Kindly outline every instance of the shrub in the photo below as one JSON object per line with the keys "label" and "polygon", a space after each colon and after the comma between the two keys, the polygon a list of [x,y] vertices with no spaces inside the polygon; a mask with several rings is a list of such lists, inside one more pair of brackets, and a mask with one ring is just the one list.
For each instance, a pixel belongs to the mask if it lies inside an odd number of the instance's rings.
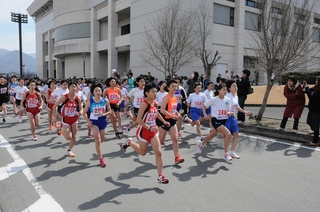
{"label": "shrub", "polygon": [[305,80],[308,84],[314,84],[316,80],[316,77],[320,76],[320,71],[297,71],[295,72],[288,72],[283,74],[282,77],[282,84],[286,84],[287,80],[289,76],[295,76],[301,83]]}

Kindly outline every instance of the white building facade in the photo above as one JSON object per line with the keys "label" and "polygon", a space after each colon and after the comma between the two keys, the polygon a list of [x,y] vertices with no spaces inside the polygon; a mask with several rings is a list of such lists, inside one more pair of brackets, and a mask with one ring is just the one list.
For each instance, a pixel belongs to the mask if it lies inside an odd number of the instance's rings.
{"label": "white building facade", "polygon": [[[163,79],[164,74],[145,64],[140,57],[142,52],[146,50],[144,44],[145,39],[144,34],[145,30],[152,30],[150,21],[154,18],[158,11],[166,6],[169,0],[160,1],[156,0],[68,0],[62,1],[54,0],[35,0],[26,11],[36,20],[36,45],[37,75],[44,78],[51,77],[57,78],[78,77],[87,77],[105,78],[111,75],[111,70],[116,69],[123,76],[130,68],[135,75],[146,74],[149,70],[153,76]],[[208,39],[208,48],[214,52],[218,50],[222,57],[213,71],[212,80],[220,73],[223,77],[225,70],[233,71],[239,75],[244,68],[254,71],[261,69],[255,64],[247,63],[246,58],[254,56],[252,49],[252,39],[250,35],[253,26],[248,23],[249,16],[251,22],[259,12],[256,1],[240,0],[208,0],[207,2],[213,15],[212,19],[213,29],[212,34]],[[189,75],[194,71],[204,74],[202,64],[199,60],[178,71],[177,75]],[[319,38],[315,37],[314,42],[320,42],[320,11],[314,11],[314,29],[319,29]],[[182,5],[188,7],[197,7],[199,1],[191,0],[182,0]],[[320,70],[320,61],[319,64],[315,64],[309,69]],[[260,76],[263,80],[262,72]]]}

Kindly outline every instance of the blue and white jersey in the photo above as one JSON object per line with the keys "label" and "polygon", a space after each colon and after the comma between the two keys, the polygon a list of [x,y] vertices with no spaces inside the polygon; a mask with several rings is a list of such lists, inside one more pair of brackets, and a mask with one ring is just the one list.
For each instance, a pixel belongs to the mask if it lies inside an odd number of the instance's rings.
{"label": "blue and white jersey", "polygon": [[100,113],[105,113],[106,109],[106,101],[103,97],[100,102],[95,102],[94,99],[93,95],[90,99],[90,109],[89,107],[90,115],[90,120],[101,120],[106,119],[106,116],[101,116]]}

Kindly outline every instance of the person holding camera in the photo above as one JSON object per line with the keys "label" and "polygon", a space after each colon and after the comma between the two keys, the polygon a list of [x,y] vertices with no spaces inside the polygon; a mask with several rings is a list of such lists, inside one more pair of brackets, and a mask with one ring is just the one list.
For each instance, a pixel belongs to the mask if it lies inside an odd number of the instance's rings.
{"label": "person holding camera", "polygon": [[307,95],[309,99],[308,107],[309,111],[307,118],[307,123],[314,132],[314,134],[312,142],[309,142],[305,145],[314,146],[319,146],[319,137],[320,117],[320,76],[316,78],[315,86],[311,88],[310,89],[306,82],[305,84],[304,82],[304,91]]}
{"label": "person holding camera", "polygon": [[[238,101],[240,108],[244,109],[245,100],[247,99],[247,95],[249,94],[250,85],[249,78],[251,72],[249,70],[245,69],[242,72],[242,77],[238,80],[236,81],[238,88],[237,95],[238,93]],[[237,116],[238,122],[238,124],[241,124],[245,122],[245,114],[239,111]]]}
{"label": "person holding camera", "polygon": [[276,129],[280,130],[284,130],[285,127],[288,120],[288,118],[290,118],[293,116],[294,119],[293,130],[292,132],[296,133],[298,129],[299,120],[303,111],[305,104],[305,97],[302,86],[301,85],[294,76],[289,76],[287,83],[284,87],[283,95],[286,97],[287,101],[286,106],[282,120],[279,128]]}

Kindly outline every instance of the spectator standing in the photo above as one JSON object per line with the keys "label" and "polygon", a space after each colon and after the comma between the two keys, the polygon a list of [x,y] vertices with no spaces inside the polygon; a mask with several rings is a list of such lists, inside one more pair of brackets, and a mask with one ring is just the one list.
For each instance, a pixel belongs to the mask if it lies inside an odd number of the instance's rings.
{"label": "spectator standing", "polygon": [[257,69],[255,72],[255,85],[258,86],[259,82],[259,72]]}
{"label": "spectator standing", "polygon": [[221,74],[218,74],[218,78],[217,76],[216,80],[217,85],[219,83],[220,85],[221,79]]}
{"label": "spectator standing", "polygon": [[199,73],[195,71],[194,73],[193,71],[193,73],[187,81],[188,82],[186,82],[188,86],[187,93],[188,97],[191,93],[194,93],[194,85],[196,82],[200,82],[199,75]]}
{"label": "spectator standing", "polygon": [[317,77],[315,85],[313,88],[309,88],[309,87],[305,82],[304,89],[309,99],[309,103],[308,106],[309,112],[307,118],[307,123],[314,132],[313,141],[308,143],[307,144],[307,145],[312,146],[318,146],[319,144],[319,137],[320,117],[320,77]]}
{"label": "spectator standing", "polygon": [[230,76],[228,72],[228,70],[226,70],[225,73],[225,78],[226,80],[230,80]]}
{"label": "spectator standing", "polygon": [[128,79],[129,91],[131,91],[135,86],[135,80],[134,80],[132,72],[128,74]]}
{"label": "spectator standing", "polygon": [[234,73],[234,71],[231,71],[230,79],[233,80],[235,80],[235,76],[236,77]]}
{"label": "spectator standing", "polygon": [[[237,82],[238,90],[237,95],[238,93],[238,101],[240,108],[244,109],[245,100],[247,99],[247,96],[249,92],[250,84],[249,80],[250,72],[249,70],[245,69],[242,72],[242,76]],[[238,123],[241,124],[245,122],[245,114],[239,111],[237,116],[238,120]]]}
{"label": "spectator standing", "polygon": [[292,114],[294,119],[293,132],[296,133],[298,129],[299,120],[300,118],[305,105],[305,95],[303,91],[303,89],[301,85],[294,76],[290,76],[287,81],[287,83],[284,88],[283,95],[287,98],[287,102],[283,117],[279,128],[276,129],[280,130],[284,130],[285,127],[288,119],[292,117]]}

